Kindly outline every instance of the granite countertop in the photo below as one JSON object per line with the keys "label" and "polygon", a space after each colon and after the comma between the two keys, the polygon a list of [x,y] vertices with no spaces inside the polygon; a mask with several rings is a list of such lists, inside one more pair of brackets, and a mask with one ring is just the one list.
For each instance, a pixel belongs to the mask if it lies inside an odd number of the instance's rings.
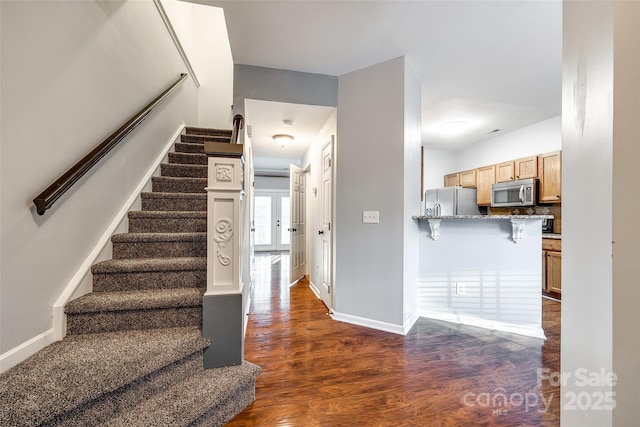
{"label": "granite countertop", "polygon": [[449,216],[441,215],[437,216],[433,215],[421,215],[419,216],[412,216],[412,219],[422,220],[429,219],[481,219],[485,220],[508,219],[530,219],[534,220],[541,219],[552,219],[555,217],[552,215],[455,215]]}

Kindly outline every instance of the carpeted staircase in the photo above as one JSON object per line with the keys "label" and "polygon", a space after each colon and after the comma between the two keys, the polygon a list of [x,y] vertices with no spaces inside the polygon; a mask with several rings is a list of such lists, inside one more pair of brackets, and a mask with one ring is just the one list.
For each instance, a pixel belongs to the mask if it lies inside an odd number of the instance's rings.
{"label": "carpeted staircase", "polygon": [[203,151],[204,141],[229,142],[231,132],[211,129],[188,128],[169,155],[169,164],[161,164],[161,176],[152,178],[152,192],[142,194],[142,211],[129,212],[129,233],[113,235],[113,259],[93,265],[93,292],[69,302],[65,308],[67,316],[67,337],[47,347],[20,364],[0,375],[0,426],[221,426],[255,400],[255,382],[261,368],[245,361],[240,366],[203,370],[202,352],[210,343],[202,337],[202,297],[206,287],[206,210],[207,158]]}

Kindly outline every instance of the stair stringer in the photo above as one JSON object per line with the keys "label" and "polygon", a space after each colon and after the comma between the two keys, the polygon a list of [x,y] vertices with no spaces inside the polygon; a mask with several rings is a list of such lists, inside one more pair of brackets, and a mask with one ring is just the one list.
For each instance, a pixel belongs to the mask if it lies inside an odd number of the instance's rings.
{"label": "stair stringer", "polygon": [[94,263],[111,259],[112,255],[112,243],[111,239],[114,234],[125,233],[128,229],[128,212],[132,210],[139,210],[141,205],[141,193],[150,189],[153,177],[160,176],[160,166],[186,129],[184,121],[177,129],[134,190],[112,221],[94,247],[89,253],[52,307],[53,313],[52,327],[54,335],[54,340],[58,341],[63,339],[66,335],[66,316],[64,312],[64,307],[70,300],[92,292],[92,279],[91,268]]}

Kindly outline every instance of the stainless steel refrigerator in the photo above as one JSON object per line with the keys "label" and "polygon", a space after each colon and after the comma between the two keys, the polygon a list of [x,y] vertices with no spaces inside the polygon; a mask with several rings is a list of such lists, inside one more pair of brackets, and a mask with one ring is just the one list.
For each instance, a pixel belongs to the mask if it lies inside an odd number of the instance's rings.
{"label": "stainless steel refrigerator", "polygon": [[[467,188],[457,187],[448,187],[426,190],[425,195],[425,215],[440,215],[444,216],[461,215],[481,215],[477,203],[477,194],[476,189]],[[439,212],[436,211],[439,204]]]}

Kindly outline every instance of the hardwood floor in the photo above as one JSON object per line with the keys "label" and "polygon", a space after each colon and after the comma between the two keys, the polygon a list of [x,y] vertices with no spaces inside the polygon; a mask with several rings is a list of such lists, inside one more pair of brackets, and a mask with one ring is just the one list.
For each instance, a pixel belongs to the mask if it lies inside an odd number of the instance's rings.
{"label": "hardwood floor", "polygon": [[402,336],[339,322],[330,318],[325,307],[310,290],[306,279],[288,288],[288,255],[261,254],[256,256],[256,280],[245,345],[245,359],[261,366],[263,370],[257,381],[256,401],[227,425],[234,426],[559,426],[560,388],[544,380],[538,381],[539,369],[548,369],[549,374],[560,370],[560,303],[543,299],[543,326],[547,337],[546,341],[420,318],[408,335]]}

